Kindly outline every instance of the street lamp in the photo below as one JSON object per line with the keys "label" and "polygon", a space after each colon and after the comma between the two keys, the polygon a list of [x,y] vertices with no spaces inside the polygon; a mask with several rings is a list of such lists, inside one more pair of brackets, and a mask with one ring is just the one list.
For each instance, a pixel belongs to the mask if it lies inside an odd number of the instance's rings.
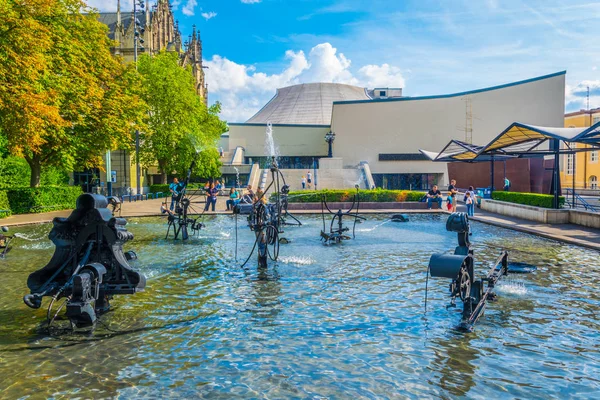
{"label": "street lamp", "polygon": [[335,139],[335,133],[331,131],[330,131],[325,135],[325,139],[328,144],[328,157],[331,158],[332,158],[332,145]]}
{"label": "street lamp", "polygon": [[[144,27],[138,22],[137,17],[137,5],[143,13],[144,9],[144,4],[143,0],[134,0],[133,4],[134,34],[134,64],[137,71],[138,45],[141,50],[144,49],[143,45],[144,41],[141,35],[143,35],[145,31]],[[141,195],[141,178],[139,157],[140,145],[140,138],[139,140],[140,133],[136,128],[135,134],[136,160],[136,195]]]}

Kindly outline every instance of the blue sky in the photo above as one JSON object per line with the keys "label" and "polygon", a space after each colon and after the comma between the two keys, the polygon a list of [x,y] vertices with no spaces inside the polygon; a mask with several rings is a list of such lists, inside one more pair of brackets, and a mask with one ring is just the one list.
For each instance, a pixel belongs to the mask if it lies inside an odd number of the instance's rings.
{"label": "blue sky", "polygon": [[[190,34],[192,25],[196,23],[202,34],[210,103],[218,100],[223,103],[223,117],[232,122],[243,122],[273,96],[276,88],[297,83],[320,81],[342,82],[364,86],[403,86],[405,95],[414,96],[450,93],[491,86],[567,70],[566,109],[571,111],[586,107],[585,98],[586,87],[590,86],[592,107],[600,107],[600,42],[597,38],[597,27],[600,20],[600,2],[581,0],[469,0],[204,0],[171,0],[184,37]],[[90,4],[107,10],[114,7],[116,0],[89,0]]]}

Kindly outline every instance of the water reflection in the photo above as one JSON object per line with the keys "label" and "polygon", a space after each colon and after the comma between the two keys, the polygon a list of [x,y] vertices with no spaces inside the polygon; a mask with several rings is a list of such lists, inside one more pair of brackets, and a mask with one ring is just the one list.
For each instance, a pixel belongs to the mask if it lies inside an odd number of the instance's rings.
{"label": "water reflection", "polygon": [[[114,299],[115,310],[104,316],[94,334],[49,336],[41,329],[46,310],[31,311],[22,302],[27,274],[47,263],[53,251],[46,238],[49,224],[22,228],[22,233],[33,240],[16,241],[14,250],[0,264],[0,381],[3,398],[39,397],[122,398],[321,398],[384,398],[388,397],[437,398],[471,397],[478,398],[536,398],[542,394],[561,398],[576,394],[591,398],[600,390],[599,320],[600,296],[597,291],[600,273],[596,268],[598,253],[523,234],[475,223],[473,239],[479,271],[484,272],[505,246],[511,251],[511,259],[538,265],[538,272],[522,277],[527,293],[502,292],[497,302],[490,304],[473,335],[456,334],[453,329],[460,319],[460,311],[444,309],[449,299],[447,282],[430,281],[427,317],[423,318],[425,272],[430,253],[451,250],[456,244],[456,235],[445,231],[445,220],[437,216],[411,216],[410,223],[385,223],[386,217],[373,217],[360,226],[356,240],[327,248],[319,243],[320,218],[302,217],[304,226],[285,231],[292,243],[281,248],[282,262],[260,270],[252,260],[246,272],[234,260],[234,222],[228,215],[206,219],[207,228],[187,243],[164,240],[165,221],[158,218],[132,219],[127,227],[136,237],[127,247],[140,255],[136,265],[149,278],[146,292]],[[253,233],[241,228],[239,236],[239,258],[245,258],[254,243]]]}
{"label": "water reflection", "polygon": [[476,337],[475,335],[466,335],[458,333],[450,333],[447,337],[435,339],[433,342],[434,357],[431,368],[432,372],[438,377],[439,387],[452,396],[463,396],[470,392],[472,388],[476,385],[475,378],[476,376],[477,364],[481,362],[480,357],[480,353],[472,344]]}

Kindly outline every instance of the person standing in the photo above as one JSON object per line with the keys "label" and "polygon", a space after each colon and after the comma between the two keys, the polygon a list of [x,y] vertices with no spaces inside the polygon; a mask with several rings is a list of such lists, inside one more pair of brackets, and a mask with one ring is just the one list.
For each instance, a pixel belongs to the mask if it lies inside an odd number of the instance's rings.
{"label": "person standing", "polygon": [[223,147],[219,147],[219,152],[221,159],[224,155],[224,152]]}
{"label": "person standing", "polygon": [[301,179],[302,189],[305,189],[306,187],[306,182],[307,184],[306,177],[303,175]]}
{"label": "person standing", "polygon": [[310,171],[310,169],[307,173],[307,183],[308,189],[311,189],[312,179],[312,175]]}
{"label": "person standing", "polygon": [[474,210],[476,203],[477,199],[475,191],[473,186],[469,186],[469,189],[465,192],[464,201],[467,206],[467,213],[470,217],[474,215]]}
{"label": "person standing", "polygon": [[215,186],[214,182],[212,183],[211,183],[210,187],[206,194],[207,196],[206,203],[204,211],[208,211],[210,205],[212,204],[212,210],[214,213],[217,200],[218,191]]}
{"label": "person standing", "polygon": [[439,190],[437,185],[434,185],[431,190],[430,189],[426,196],[427,198],[428,209],[432,209],[432,204],[434,201],[438,203],[439,208],[441,209],[442,207],[443,198],[441,193]]}
{"label": "person standing", "polygon": [[180,186],[179,181],[177,177],[175,177],[172,182],[169,186],[169,190],[171,194],[171,198],[170,211],[173,211],[176,203],[178,203]]}
{"label": "person standing", "polygon": [[452,213],[456,212],[456,193],[458,192],[456,186],[456,180],[452,179],[449,186],[448,187],[448,196],[452,199],[448,201],[450,202],[451,200],[452,206]]}
{"label": "person standing", "polygon": [[506,176],[504,179],[504,191],[510,191],[510,187],[511,185],[510,181]]}

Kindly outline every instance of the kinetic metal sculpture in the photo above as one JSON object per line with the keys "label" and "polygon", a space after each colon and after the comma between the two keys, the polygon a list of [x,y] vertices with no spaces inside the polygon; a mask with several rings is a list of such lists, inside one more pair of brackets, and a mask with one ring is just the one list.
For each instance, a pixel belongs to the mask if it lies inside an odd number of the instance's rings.
{"label": "kinetic metal sculpture", "polygon": [[127,231],[125,219],[113,217],[111,211],[107,208],[108,202],[104,195],[84,194],[78,198],[76,208],[68,218],[55,218],[49,237],[56,247],[53,257],[45,267],[30,274],[27,283],[31,293],[24,296],[25,305],[35,309],[40,308],[44,296],[53,297],[48,309],[48,322],[50,327],[53,320],[49,316],[55,301],[66,297],[66,315],[74,326],[78,328],[94,327],[98,314],[108,311],[110,299],[115,295],[133,294],[145,290],[145,276],[133,269],[127,262],[138,258],[134,252],[123,252],[122,245],[133,238],[133,234]]}
{"label": "kinetic metal sculpture", "polygon": [[[234,207],[234,213],[236,216],[236,241],[237,239],[237,215],[243,212],[243,208],[250,208],[248,218],[249,229],[255,233],[256,239],[253,247],[251,253],[241,267],[246,265],[257,247],[258,249],[258,263],[259,267],[267,267],[267,263],[269,258],[274,261],[278,260],[280,239],[283,242],[289,242],[278,236],[283,232],[282,227],[285,223],[285,217],[287,209],[287,196],[289,189],[281,172],[278,167],[275,157],[273,156],[270,169],[272,176],[272,181],[263,192],[255,201],[252,206],[241,205],[239,204]],[[266,196],[270,189],[274,189],[271,198],[273,202],[269,203]]]}
{"label": "kinetic metal sculpture", "polygon": [[[358,215],[360,205],[359,190],[359,186],[355,185],[356,193],[354,196],[352,205],[348,211],[343,211],[340,209],[336,212],[331,211],[326,201],[325,195],[323,193],[321,202],[322,208],[323,229],[321,231],[321,238],[326,244],[339,243],[344,240],[348,240],[355,237],[355,228],[357,221],[367,219]],[[354,218],[352,233],[352,238],[346,233],[349,232],[349,228],[343,225],[343,217],[345,216],[355,217]],[[329,232],[326,232],[325,217],[325,208],[329,214],[333,215],[330,225]],[[352,213],[355,208],[356,205],[356,211]]]}
{"label": "kinetic metal sculpture", "polygon": [[199,221],[203,216],[204,212],[198,214],[192,205],[193,196],[187,196],[187,187],[195,162],[192,162],[187,174],[186,178],[180,190],[176,194],[176,199],[175,212],[169,212],[168,217],[168,227],[165,239],[168,239],[172,226],[173,230],[174,239],[178,239],[180,232],[183,241],[189,239],[188,226],[192,229],[192,235],[197,234],[206,225]]}
{"label": "kinetic metal sculpture", "polygon": [[9,252],[11,248],[9,247],[10,243],[14,238],[14,235],[3,235],[9,231],[8,227],[4,226],[3,225],[0,229],[1,229],[0,234],[0,258],[5,258],[6,254]]}
{"label": "kinetic metal sculpture", "polygon": [[[470,224],[466,213],[454,213],[449,216],[446,225],[446,231],[457,232],[458,236],[458,245],[455,249],[454,254],[433,254],[430,259],[428,269],[428,278],[430,273],[432,277],[448,278],[452,280],[450,285],[451,301],[450,307],[455,305],[455,300],[458,296],[463,303],[462,319],[458,329],[466,331],[472,331],[475,324],[484,312],[487,302],[493,300],[496,296],[493,290],[497,282],[509,272],[508,263],[508,254],[505,250],[493,265],[485,277],[477,280],[474,277],[474,257],[469,240]],[[425,306],[427,303],[427,285],[426,293]]]}

